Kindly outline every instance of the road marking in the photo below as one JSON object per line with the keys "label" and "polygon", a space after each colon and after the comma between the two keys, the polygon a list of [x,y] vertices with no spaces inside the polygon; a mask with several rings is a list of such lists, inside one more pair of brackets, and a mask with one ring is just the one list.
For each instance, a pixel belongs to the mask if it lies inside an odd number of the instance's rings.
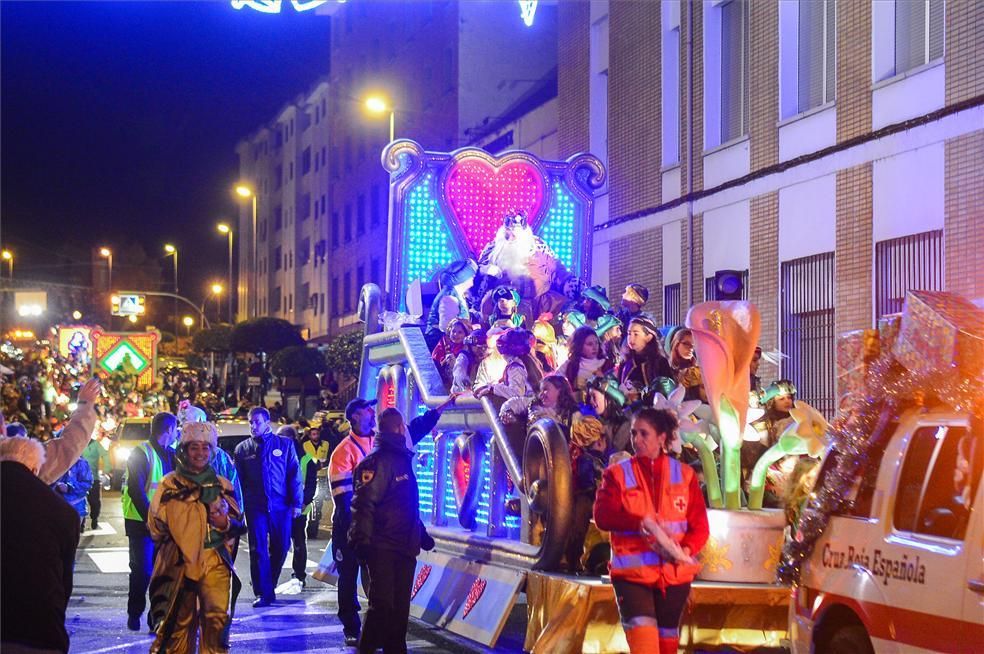
{"label": "road marking", "polygon": [[99,527],[96,529],[88,529],[81,534],[82,537],[95,536],[106,536],[117,535],[118,533],[107,520],[98,523]]}
{"label": "road marking", "polygon": [[118,551],[103,551],[99,552],[87,551],[88,555],[102,573],[124,573],[129,572],[129,555],[128,550],[122,547]]}

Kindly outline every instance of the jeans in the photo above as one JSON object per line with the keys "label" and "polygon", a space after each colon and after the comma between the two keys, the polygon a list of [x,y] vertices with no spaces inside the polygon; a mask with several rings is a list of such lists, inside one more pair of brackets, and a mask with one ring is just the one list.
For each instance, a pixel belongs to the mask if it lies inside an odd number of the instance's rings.
{"label": "jeans", "polygon": [[96,528],[101,509],[101,484],[97,474],[88,493],[87,499],[90,507],[91,523],[92,527]]}
{"label": "jeans", "polygon": [[129,565],[130,569],[127,608],[129,618],[140,618],[147,606],[147,592],[152,572],[154,559],[156,553],[154,544],[148,529],[142,522],[125,519],[124,524],[129,544]]}
{"label": "jeans", "polygon": [[285,508],[275,514],[269,514],[265,511],[246,511],[247,529],[250,551],[250,572],[252,588],[255,596],[272,600],[276,597],[274,590],[285,562],[290,543],[292,520],[292,510]]}
{"label": "jeans", "polygon": [[374,548],[370,552],[368,562],[369,584],[369,608],[359,644],[359,654],[369,654],[381,647],[385,654],[403,654],[407,653],[406,636],[408,626],[412,585],[416,566],[415,558],[399,552]]}
{"label": "jeans", "polygon": [[[337,616],[343,625],[344,635],[349,636],[358,636],[361,630],[360,607],[358,599],[358,578],[360,567],[354,552],[346,546],[338,543],[333,539],[331,544],[333,557],[336,563],[338,575],[337,594]],[[364,570],[363,575],[364,581],[369,575]]]}
{"label": "jeans", "polygon": [[306,531],[307,515],[301,515],[293,519],[291,537],[293,548],[292,563],[293,577],[303,582],[306,578],[307,548],[306,541]]}

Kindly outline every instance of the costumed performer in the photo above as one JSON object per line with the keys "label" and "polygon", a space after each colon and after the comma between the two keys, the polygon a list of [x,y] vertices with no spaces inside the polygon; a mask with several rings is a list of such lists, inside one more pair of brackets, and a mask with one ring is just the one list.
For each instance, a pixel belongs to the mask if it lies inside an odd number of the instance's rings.
{"label": "costumed performer", "polygon": [[432,351],[444,335],[449,322],[455,318],[469,320],[469,310],[466,295],[473,285],[476,272],[478,268],[476,262],[470,258],[451,263],[440,275],[440,290],[431,305],[426,322],[424,332],[428,348]]}
{"label": "costumed performer", "polygon": [[690,592],[690,586],[700,567],[694,558],[707,541],[709,530],[705,502],[696,475],[690,467],[667,454],[678,437],[678,421],[669,411],[646,408],[637,413],[632,422],[632,439],[635,455],[610,466],[605,470],[594,504],[594,516],[597,528],[611,532],[612,557],[610,571],[622,624],[632,653],[677,654],[680,620]]}
{"label": "costumed performer", "polygon": [[189,423],[183,428],[177,454],[177,469],[163,477],[150,507],[147,525],[158,548],[150,586],[151,612],[157,625],[155,639],[149,651],[176,653],[194,652],[199,638],[198,651],[205,653],[228,652],[228,631],[231,624],[232,611],[241,586],[234,569],[233,553],[243,529],[242,515],[230,481],[216,474],[209,461],[218,445],[216,427],[210,423]]}
{"label": "costumed performer", "polygon": [[[507,283],[520,289],[523,296],[533,299],[549,291],[554,279],[561,277],[562,265],[548,245],[532,231],[527,214],[521,210],[509,210],[503,218],[503,223],[498,229],[494,238],[483,249],[478,260],[478,269],[484,275],[498,280],[498,284]],[[486,280],[482,283],[487,290],[497,283]]]}

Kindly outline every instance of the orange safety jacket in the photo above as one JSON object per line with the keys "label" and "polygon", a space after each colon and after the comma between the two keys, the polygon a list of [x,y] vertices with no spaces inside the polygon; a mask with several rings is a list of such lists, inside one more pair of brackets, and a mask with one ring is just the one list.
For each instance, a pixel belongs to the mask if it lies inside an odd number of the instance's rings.
{"label": "orange safety jacket", "polygon": [[[692,468],[669,456],[662,455],[654,459],[632,457],[606,469],[602,485],[597,496],[594,511],[599,528],[605,529],[611,523],[612,556],[610,568],[611,577],[642,584],[663,587],[692,582],[700,568],[699,564],[678,563],[672,558],[654,550],[639,528],[643,516],[654,515],[661,519],[663,528],[682,548],[686,537],[693,556],[703,546],[708,534],[705,508]],[[629,515],[633,530],[619,530]],[[697,499],[693,493],[696,486],[700,506],[691,506]],[[687,515],[698,517],[692,525]]]}

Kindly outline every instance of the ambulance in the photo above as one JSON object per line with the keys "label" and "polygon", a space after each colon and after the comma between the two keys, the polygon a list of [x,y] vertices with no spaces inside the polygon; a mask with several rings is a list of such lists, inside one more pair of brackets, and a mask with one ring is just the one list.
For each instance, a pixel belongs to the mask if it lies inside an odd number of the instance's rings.
{"label": "ambulance", "polygon": [[[880,654],[922,652],[984,652],[984,490],[980,484],[984,459],[984,429],[969,416],[943,411],[912,410],[902,415],[890,428],[882,446],[875,445],[865,472],[850,493],[846,510],[831,517],[810,558],[804,562],[800,585],[795,590],[790,607],[789,635],[792,653]],[[839,454],[831,450],[820,471],[821,477],[834,467]]]}

